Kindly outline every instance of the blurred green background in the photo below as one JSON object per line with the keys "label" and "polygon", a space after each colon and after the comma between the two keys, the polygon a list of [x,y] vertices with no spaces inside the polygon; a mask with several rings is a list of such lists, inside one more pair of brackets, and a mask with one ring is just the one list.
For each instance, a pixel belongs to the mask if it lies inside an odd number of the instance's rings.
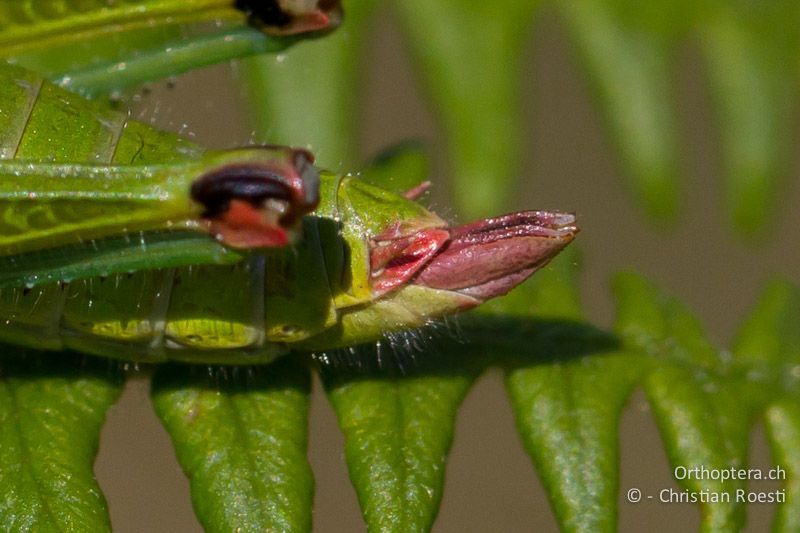
{"label": "blurred green background", "polygon": [[[626,186],[625,170],[597,108],[563,18],[546,9],[538,16],[520,64],[523,89],[520,148],[519,183],[507,192],[507,210],[540,208],[576,211],[582,230],[578,240],[583,259],[581,286],[585,309],[594,324],[606,327],[614,321],[608,281],[613,272],[635,269],[697,311],[715,344],[725,347],[767,280],[778,274],[800,284],[800,189],[797,185],[798,159],[791,149],[788,175],[760,233],[743,239],[731,230],[724,194],[724,147],[711,92],[707,87],[708,64],[700,58],[700,36],[689,36],[673,52],[675,67],[668,80],[676,121],[676,149],[683,186],[677,203],[680,207],[672,223],[648,222]],[[434,531],[489,531],[558,530],[529,459],[521,448],[499,372],[484,376],[469,394],[459,414],[442,506]],[[175,460],[169,439],[152,412],[145,380],[134,380],[110,415],[104,432],[96,472],[107,497],[115,531],[200,531],[189,504],[188,485]],[[479,188],[463,190],[450,179],[460,168],[448,158],[446,135],[412,65],[396,19],[381,9],[373,20],[360,81],[365,93],[356,106],[360,123],[357,136],[342,139],[361,161],[406,138],[424,139],[433,148],[433,209],[450,220],[459,219],[452,197],[480,196]],[[228,147],[253,141],[253,113],[244,107],[237,65],[223,65],[179,77],[170,88],[160,83],[139,101],[133,115],[186,134],[211,147]],[[364,529],[354,492],[348,481],[342,450],[342,437],[326,400],[317,386],[312,403],[310,458],[316,479],[315,531],[356,531]],[[636,392],[621,422],[621,497],[632,486],[650,494],[675,485],[659,437],[641,394]],[[694,505],[645,502],[634,506],[620,499],[620,531],[678,531],[696,529],[700,514]],[[748,506],[748,531],[765,530],[774,509],[768,504]],[[751,453],[751,466],[766,468],[770,461],[763,436],[757,431]],[[782,118],[790,125],[781,140],[791,148],[797,141],[793,98]],[[292,61],[290,52],[270,59],[279,67]],[[327,161],[334,171],[351,171],[350,165]]]}

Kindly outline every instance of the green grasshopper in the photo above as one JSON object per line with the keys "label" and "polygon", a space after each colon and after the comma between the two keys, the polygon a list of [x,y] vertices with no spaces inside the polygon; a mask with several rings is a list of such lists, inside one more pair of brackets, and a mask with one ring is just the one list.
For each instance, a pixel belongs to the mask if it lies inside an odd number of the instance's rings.
{"label": "green grasshopper", "polygon": [[17,0],[0,2],[0,57],[35,70],[63,86],[93,94],[110,93],[148,81],[172,76],[191,69],[253,54],[279,51],[301,38],[334,29],[342,19],[338,0]]}
{"label": "green grasshopper", "polygon": [[386,332],[423,325],[439,317],[473,307],[516,286],[563,249],[577,233],[574,215],[555,212],[520,212],[452,228],[414,200],[426,186],[403,192],[375,186],[381,176],[337,176],[314,168],[312,155],[302,150],[267,145],[212,152],[179,137],[128,119],[127,114],[68,92],[19,67],[0,67],[0,342],[51,350],[70,349],[97,355],[152,362],[171,360],[228,364],[265,363],[292,349],[318,351],[376,340]]}

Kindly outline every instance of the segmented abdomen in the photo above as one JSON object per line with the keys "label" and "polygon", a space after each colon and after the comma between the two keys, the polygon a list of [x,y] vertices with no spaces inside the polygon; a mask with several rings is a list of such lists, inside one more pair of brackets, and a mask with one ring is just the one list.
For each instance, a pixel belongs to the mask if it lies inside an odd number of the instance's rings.
{"label": "segmented abdomen", "polygon": [[0,341],[50,350],[74,349],[81,352],[132,360],[160,362],[170,359],[183,359],[193,362],[215,361],[260,362],[271,359],[286,350],[281,344],[266,343],[263,282],[266,270],[257,261],[228,267],[189,267],[177,269],[156,269],[62,283],[47,284],[30,288],[0,289]]}
{"label": "segmented abdomen", "polygon": [[30,288],[19,287],[0,289],[0,341],[42,349],[59,350],[67,348],[86,353],[142,361],[184,360],[194,362],[258,363],[268,361],[285,352],[292,343],[305,339],[336,324],[337,316],[328,280],[333,273],[329,271],[315,220],[309,219],[304,224],[304,238],[294,249],[255,254],[248,260],[232,266],[204,265],[170,269],[158,268],[130,273],[40,285]]}
{"label": "segmented abdomen", "polygon": [[303,241],[293,248],[253,255],[247,260],[232,266],[204,265],[176,268],[156,268],[136,272],[25,287],[0,288],[0,342],[51,350],[72,349],[86,353],[142,361],[184,360],[194,362],[258,363],[268,361],[286,351],[291,343],[303,340],[335,324],[337,316],[328,281],[330,275],[315,219],[305,221]]}

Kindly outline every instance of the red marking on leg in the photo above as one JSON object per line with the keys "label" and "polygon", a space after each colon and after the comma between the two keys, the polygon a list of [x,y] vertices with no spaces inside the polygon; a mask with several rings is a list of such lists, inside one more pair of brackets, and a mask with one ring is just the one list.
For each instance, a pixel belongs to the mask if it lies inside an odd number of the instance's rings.
{"label": "red marking on leg", "polygon": [[315,31],[325,29],[331,27],[331,19],[329,15],[318,9],[311,12],[297,16],[291,25],[291,33],[302,33]]}
{"label": "red marking on leg", "polygon": [[265,220],[263,212],[246,201],[231,199],[227,210],[216,218],[210,220],[209,232],[217,239],[232,247],[239,248],[262,248],[286,246],[289,242],[288,232],[280,226]]}
{"label": "red marking on leg", "polygon": [[229,246],[239,248],[259,248],[284,246],[289,243],[299,226],[303,217],[314,210],[319,201],[319,174],[313,166],[313,156],[304,150],[272,146],[249,148],[245,162],[222,164],[201,176],[192,183],[190,194],[193,200],[203,207],[199,223],[217,239]]}

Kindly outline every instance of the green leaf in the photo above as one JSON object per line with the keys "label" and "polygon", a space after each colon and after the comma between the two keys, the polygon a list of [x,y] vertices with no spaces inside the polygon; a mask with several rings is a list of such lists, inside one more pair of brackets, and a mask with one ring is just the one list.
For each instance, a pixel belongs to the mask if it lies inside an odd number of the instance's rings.
{"label": "green leaf", "polygon": [[777,507],[773,530],[777,532],[785,532],[798,531],[800,527],[800,407],[795,400],[786,400],[770,405],[765,417],[767,433],[776,465],[780,465],[785,470],[788,480],[785,485],[786,495],[785,502]]}
{"label": "green leaf", "polygon": [[615,531],[618,482],[618,425],[620,414],[641,372],[642,365],[631,354],[618,353],[596,353],[583,357],[570,359],[553,355],[549,361],[508,372],[507,386],[525,449],[531,456],[548,494],[563,531]]}
{"label": "green leaf", "polygon": [[757,370],[774,372],[770,378],[784,383],[782,389],[793,394],[799,393],[796,369],[800,362],[800,290],[796,286],[785,280],[776,280],[769,285],[760,299],[755,309],[742,326],[734,346],[734,352],[738,360]]}
{"label": "green leaf", "polygon": [[719,352],[706,340],[701,322],[678,301],[659,292],[654,285],[650,284],[634,273],[623,273],[615,277],[613,286],[615,298],[618,304],[616,330],[631,348],[648,354],[656,358],[708,370],[716,369],[722,363]]}
{"label": "green leaf", "polygon": [[45,354],[6,347],[0,365],[0,527],[6,531],[110,531],[110,524],[105,502],[92,470],[98,447],[100,430],[108,409],[120,395],[122,379],[115,363],[76,356],[68,353]]}
{"label": "green leaf", "polygon": [[529,0],[507,0],[491,2],[450,0],[402,0],[394,3],[409,39],[413,54],[423,69],[433,98],[446,130],[451,157],[456,205],[462,215],[472,217],[493,214],[506,206],[513,193],[514,182],[519,173],[522,120],[520,93],[522,68],[520,62],[537,2]]}
{"label": "green leaf", "polygon": [[783,468],[787,474],[785,503],[777,506],[774,527],[774,531],[796,531],[800,526],[800,406],[798,402],[800,393],[800,289],[785,280],[773,281],[765,291],[753,312],[742,327],[734,349],[737,359],[748,364],[752,378],[764,380],[770,384],[770,404],[764,414],[765,426],[774,459],[774,464]]}
{"label": "green leaf", "polygon": [[785,178],[794,146],[792,140],[800,71],[797,61],[800,45],[797,28],[800,23],[800,11],[796,2],[780,1],[752,4],[745,2],[716,2],[715,9],[708,11],[708,18],[702,22],[701,43],[708,68],[709,84],[717,111],[725,173],[725,200],[728,214],[741,232],[752,234],[762,228],[775,206],[781,183]]}
{"label": "green leaf", "polygon": [[[649,216],[662,222],[674,218],[679,202],[679,156],[674,115],[671,67],[675,30],[668,25],[654,30],[654,19],[666,20],[660,10],[641,10],[638,2],[635,7],[615,4],[626,2],[602,0],[566,1],[556,3],[601,106],[607,127],[620,154],[631,188]],[[692,14],[682,13],[684,17]]]}
{"label": "green leaf", "polygon": [[193,504],[199,519],[207,531],[306,531],[310,529],[313,492],[313,479],[306,457],[310,375],[301,360],[287,356],[275,364],[261,367],[226,367],[206,369],[200,367],[166,366],[158,368],[153,383],[153,399],[156,411],[173,440],[179,462],[190,479]]}
{"label": "green leaf", "polygon": [[[616,342],[592,328],[582,320],[577,297],[577,270],[571,253],[555,268],[548,268],[523,289],[531,307],[527,314],[543,318],[527,320],[535,325],[534,330],[522,336],[514,347],[508,346],[501,350],[513,361],[507,372],[506,384],[524,447],[531,457],[542,480],[562,529],[566,531],[615,531],[618,481],[618,423],[621,412],[643,368],[642,360],[616,350]],[[495,337],[506,338],[501,329],[494,326]]]}
{"label": "green leaf", "polygon": [[[745,468],[750,429],[763,401],[763,384],[748,380],[746,372],[729,357],[715,349],[708,343],[696,318],[677,302],[662,295],[652,286],[633,274],[624,274],[615,279],[614,288],[619,304],[618,327],[629,350],[653,357],[655,364],[643,383],[672,466],[676,472],[696,468],[716,469]],[[744,509],[733,496],[736,490],[745,487],[741,480],[708,479],[679,475],[677,481],[687,490],[697,493],[705,491],[711,494],[729,493],[730,501],[701,506],[703,531],[720,531],[737,530],[744,520]]]}
{"label": "green leaf", "polygon": [[[723,469],[746,467],[746,451],[752,415],[747,405],[742,405],[741,389],[723,380],[719,380],[696,374],[693,370],[664,364],[651,374],[645,382],[644,386],[658,426],[666,447],[672,468],[691,468]],[[698,493],[705,490],[712,494],[729,493],[731,501],[701,506],[702,520],[701,531],[735,531],[744,520],[744,506],[736,504],[733,495],[736,489],[744,489],[744,483],[734,480],[724,481],[708,479],[685,478],[677,480],[685,489]]]}
{"label": "green leaf", "polygon": [[[436,516],[441,498],[446,457],[452,441],[454,423],[457,410],[479,370],[457,363],[464,358],[462,353],[440,354],[428,352],[400,364],[400,370],[410,373],[404,376],[389,377],[384,367],[383,375],[358,374],[353,368],[330,368],[322,373],[330,401],[337,415],[340,427],[345,437],[345,454],[351,478],[369,531],[396,532],[428,531]],[[372,349],[365,349],[367,358],[379,357]]]}

